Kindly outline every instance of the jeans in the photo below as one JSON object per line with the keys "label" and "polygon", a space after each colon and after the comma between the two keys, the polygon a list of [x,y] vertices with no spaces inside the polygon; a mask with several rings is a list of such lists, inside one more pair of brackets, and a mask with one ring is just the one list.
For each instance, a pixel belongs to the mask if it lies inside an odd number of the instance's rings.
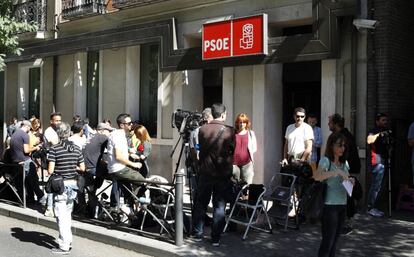
{"label": "jeans", "polygon": [[39,178],[37,174],[36,169],[34,162],[30,159],[27,159],[23,164],[23,168],[25,173],[26,179],[25,185],[27,189],[28,200],[30,201],[34,201],[34,194],[36,194],[38,201],[42,198],[44,194],[42,190],[40,189],[39,184]]}
{"label": "jeans", "polygon": [[231,182],[230,178],[213,178],[209,176],[201,175],[199,178],[193,216],[193,234],[199,236],[203,235],[204,224],[204,220],[208,205],[210,201],[211,195],[213,195],[213,221],[211,233],[211,237],[213,242],[219,240],[224,228],[225,222],[225,211],[226,203],[232,195],[231,190],[232,189]]}
{"label": "jeans", "polygon": [[334,257],[336,250],[336,244],[340,234],[345,221],[346,209],[346,205],[324,205],[322,217],[322,240],[319,248],[318,257]]}
{"label": "jeans", "polygon": [[73,179],[69,180],[64,180],[65,189],[64,193],[61,195],[54,194],[54,210],[58,227],[59,233],[58,243],[60,249],[67,251],[70,249],[73,239],[71,229],[72,213],[74,202],[77,196],[77,191],[78,187],[77,184],[77,180]]}
{"label": "jeans", "polygon": [[254,175],[253,164],[253,162],[250,162],[242,166],[234,165],[233,166],[233,178],[237,180],[237,181],[242,180],[240,181],[245,182],[248,184],[252,184]]}
{"label": "jeans", "polygon": [[376,202],[377,196],[381,188],[381,186],[384,174],[385,168],[384,164],[379,163],[372,168],[372,181],[368,196],[368,209],[374,208]]}

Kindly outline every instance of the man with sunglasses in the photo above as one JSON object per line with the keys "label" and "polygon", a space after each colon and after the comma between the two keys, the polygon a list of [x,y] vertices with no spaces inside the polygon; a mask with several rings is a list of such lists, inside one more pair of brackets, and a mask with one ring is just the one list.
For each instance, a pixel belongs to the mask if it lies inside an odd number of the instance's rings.
{"label": "man with sunglasses", "polygon": [[285,142],[284,146],[283,159],[281,162],[282,166],[287,165],[289,161],[299,161],[304,162],[310,160],[312,149],[312,145],[314,138],[313,130],[311,126],[304,122],[306,112],[304,108],[300,107],[294,108],[294,115],[295,123],[288,126],[286,130],[285,137]]}
{"label": "man with sunglasses", "polygon": [[[129,134],[132,127],[132,123],[130,114],[123,113],[117,116],[117,122],[119,129],[114,130],[109,136],[107,148],[108,152],[108,174],[116,180],[128,181],[138,186],[146,179],[135,169],[139,169],[142,167],[142,163],[138,162],[133,162],[129,160],[129,151],[128,142],[127,138]],[[112,193],[111,191],[111,207],[118,207],[119,197],[119,192],[114,182]]]}

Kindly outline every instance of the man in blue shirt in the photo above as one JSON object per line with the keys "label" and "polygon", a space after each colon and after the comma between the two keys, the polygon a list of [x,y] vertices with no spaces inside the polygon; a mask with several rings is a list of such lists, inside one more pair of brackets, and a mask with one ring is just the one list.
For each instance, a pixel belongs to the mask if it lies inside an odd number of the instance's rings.
{"label": "man in blue shirt", "polygon": [[316,170],[318,161],[319,161],[320,157],[320,151],[322,144],[322,132],[320,127],[319,127],[315,125],[319,122],[315,114],[309,114],[307,119],[307,123],[312,127],[314,135],[314,140],[312,146],[311,162],[311,166],[313,170]]}

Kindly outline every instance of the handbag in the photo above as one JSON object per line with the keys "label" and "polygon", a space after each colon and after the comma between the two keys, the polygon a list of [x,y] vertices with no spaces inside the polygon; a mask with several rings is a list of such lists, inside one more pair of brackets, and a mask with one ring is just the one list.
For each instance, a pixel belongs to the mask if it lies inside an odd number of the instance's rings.
{"label": "handbag", "polygon": [[45,186],[45,190],[47,193],[51,193],[60,195],[64,193],[65,188],[64,184],[64,180],[63,176],[59,175],[60,174],[53,173],[49,178]]}
{"label": "handbag", "polygon": [[313,224],[317,222],[321,219],[325,202],[325,196],[327,188],[327,184],[324,182],[315,182],[312,186],[310,194],[310,199],[309,199],[307,208],[306,213],[307,218],[311,224]]}

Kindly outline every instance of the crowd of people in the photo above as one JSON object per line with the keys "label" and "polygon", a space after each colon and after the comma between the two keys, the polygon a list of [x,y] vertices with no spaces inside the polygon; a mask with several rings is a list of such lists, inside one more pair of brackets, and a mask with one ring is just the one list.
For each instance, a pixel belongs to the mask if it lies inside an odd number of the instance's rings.
{"label": "crowd of people", "polygon": [[[151,139],[144,125],[133,123],[129,114],[124,113],[119,115],[116,121],[118,128],[113,128],[109,120],[105,120],[97,125],[96,129],[90,127],[88,120],[81,120],[79,116],[74,117],[71,125],[62,121],[62,113],[55,112],[50,115],[50,125],[43,133],[40,121],[35,117],[30,120],[18,121],[14,119],[7,128],[9,145],[4,159],[12,163],[18,163],[22,165],[27,178],[28,201],[46,205],[45,216],[55,216],[59,227],[59,247],[53,252],[70,253],[72,238],[70,230],[71,216],[74,200],[78,198],[79,210],[84,211],[86,203],[84,193],[79,187],[88,186],[92,192],[101,186],[105,175],[113,180],[110,206],[119,207],[121,188],[117,181],[128,181],[133,192],[137,193],[139,188],[150,174],[148,158],[151,153]],[[193,131],[190,138],[191,154],[196,171],[194,198],[194,206],[192,210],[192,236],[195,241],[202,241],[208,204],[212,198],[213,212],[211,232],[212,246],[219,246],[222,233],[225,223],[226,204],[234,201],[234,183],[252,184],[254,180],[254,155],[257,150],[257,142],[252,123],[246,113],[237,114],[233,127],[225,124],[227,113],[224,104],[216,103],[202,112],[202,125]],[[320,153],[323,144],[321,128],[317,126],[318,120],[316,115],[312,114],[307,115],[303,107],[294,108],[293,116],[294,122],[286,128],[282,160],[279,164],[286,166],[296,162],[309,164],[312,169],[312,180],[325,182],[327,187],[321,223],[322,231],[322,239],[318,256],[334,256],[338,239],[341,233],[352,231],[352,218],[356,211],[355,205],[358,200],[350,196],[343,185],[343,181],[348,181],[354,186],[356,182],[355,175],[360,173],[361,165],[355,138],[345,126],[345,119],[339,114],[334,114],[328,117],[328,127],[332,133],[326,142],[325,153]],[[369,165],[372,181],[368,196],[368,214],[379,218],[385,214],[377,208],[377,197],[381,187],[388,153],[386,140],[388,128],[387,116],[381,113],[376,116],[376,127],[368,133],[367,140],[371,155]],[[47,169],[46,177],[56,173],[64,177],[64,194],[53,193],[45,195],[39,186],[39,176]],[[408,136],[409,144],[414,145],[414,125],[412,125]],[[300,191],[295,197],[300,199]]]}
{"label": "crowd of people", "polygon": [[[151,152],[151,137],[144,126],[133,122],[129,114],[120,114],[117,118],[118,129],[113,128],[107,119],[97,125],[96,130],[89,126],[88,120],[81,120],[77,114],[71,124],[62,121],[62,113],[55,112],[50,115],[50,126],[42,133],[40,120],[35,117],[29,120],[13,120],[8,127],[7,147],[3,160],[8,163],[21,164],[26,175],[27,203],[32,204],[40,204],[45,205],[45,216],[56,217],[59,230],[59,236],[57,240],[59,247],[52,249],[52,253],[63,254],[68,254],[72,247],[71,219],[75,201],[77,204],[77,210],[80,215],[88,215],[83,188],[87,187],[93,193],[101,186],[105,177],[110,178],[113,182],[111,194],[111,206],[119,207],[121,188],[118,181],[140,187],[150,172],[147,160]],[[59,176],[63,182],[61,192],[44,193],[40,186],[39,176],[51,179],[54,176]]]}

